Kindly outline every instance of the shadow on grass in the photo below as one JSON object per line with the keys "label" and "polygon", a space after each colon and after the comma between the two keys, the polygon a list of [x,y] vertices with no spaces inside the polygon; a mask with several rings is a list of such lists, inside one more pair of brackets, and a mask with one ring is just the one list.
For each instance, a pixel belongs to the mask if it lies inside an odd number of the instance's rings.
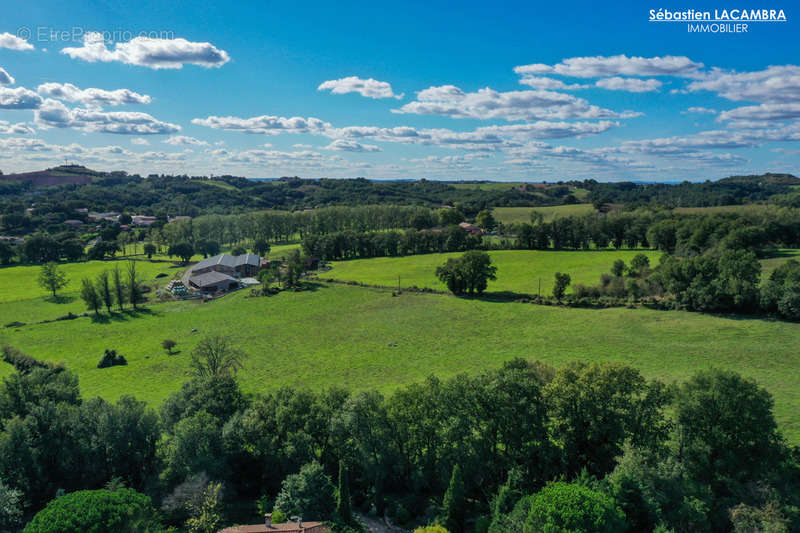
{"label": "shadow on grass", "polygon": [[469,294],[457,295],[460,298],[477,300],[495,303],[507,303],[517,301],[517,300],[530,297],[530,295],[522,293],[518,293],[513,291],[495,291],[491,292],[485,292],[479,295],[478,294],[470,295]]}
{"label": "shadow on grass", "polygon": [[48,296],[43,299],[49,303],[62,304],[67,304],[75,301],[77,297],[74,295],[58,295],[56,296]]}
{"label": "shadow on grass", "polygon": [[774,250],[766,253],[762,259],[790,258],[800,259],[800,255],[794,250]]}
{"label": "shadow on grass", "polygon": [[304,281],[301,283],[303,291],[308,291],[315,292],[321,289],[330,288],[325,284],[320,282],[312,281]]}
{"label": "shadow on grass", "polygon": [[122,311],[114,311],[110,314],[94,314],[90,316],[93,323],[102,324],[120,323],[130,321],[128,320],[149,316],[154,316],[158,314],[146,307],[142,307],[135,310],[131,309],[127,309]]}

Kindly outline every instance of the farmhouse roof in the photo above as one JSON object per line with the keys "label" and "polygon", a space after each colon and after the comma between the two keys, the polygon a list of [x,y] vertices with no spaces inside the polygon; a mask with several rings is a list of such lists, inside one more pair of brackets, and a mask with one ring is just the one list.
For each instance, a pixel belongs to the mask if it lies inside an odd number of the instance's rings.
{"label": "farmhouse roof", "polygon": [[256,255],[250,253],[246,253],[235,257],[235,266],[239,266],[247,264],[258,267],[260,264],[260,257]]}
{"label": "farmhouse roof", "polygon": [[201,288],[203,288],[216,285],[224,281],[231,281],[236,282],[236,279],[226,274],[214,271],[194,276],[189,280],[195,285]]}
{"label": "farmhouse roof", "polygon": [[206,268],[217,265],[221,265],[226,266],[233,268],[236,264],[235,257],[228,254],[220,254],[202,260],[196,264],[193,270],[196,270]]}
{"label": "farmhouse roof", "polygon": [[238,256],[234,256],[227,254],[221,254],[204,259],[197,263],[192,270],[199,270],[217,265],[221,265],[233,268],[247,264],[258,267],[260,264],[260,257],[250,253],[246,253]]}

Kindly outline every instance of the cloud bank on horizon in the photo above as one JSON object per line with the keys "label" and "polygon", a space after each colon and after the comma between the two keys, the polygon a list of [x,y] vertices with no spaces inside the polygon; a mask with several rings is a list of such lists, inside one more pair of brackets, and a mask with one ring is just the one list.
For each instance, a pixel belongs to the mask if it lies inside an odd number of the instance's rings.
{"label": "cloud bank on horizon", "polygon": [[[294,175],[313,177],[548,180],[577,178],[663,180],[716,177],[745,171],[790,170],[797,167],[796,142],[800,141],[800,66],[767,64],[747,70],[707,64],[702,58],[671,54],[644,56],[623,54],[565,57],[553,62],[538,62],[533,51],[529,63],[492,65],[509,79],[504,90],[478,79],[448,83],[438,79],[413,87],[400,75],[395,79],[379,79],[343,66],[337,76],[293,88],[300,94],[285,107],[297,110],[305,100],[315,102],[302,114],[280,112],[284,105],[279,95],[264,89],[258,106],[235,106],[235,90],[219,88],[238,56],[211,42],[174,38],[136,37],[124,42],[107,42],[101,33],[87,32],[82,42],[52,50],[11,33],[0,33],[0,163],[5,171],[29,170],[68,159],[99,168],[186,174],[225,173],[259,177]],[[24,56],[28,65],[69,62],[57,79],[42,71],[40,78],[14,71],[15,54]],[[182,91],[170,92],[170,82],[186,77],[195,80],[201,93],[185,104]],[[119,87],[113,72],[136,72],[146,90]],[[90,86],[90,70],[107,63],[102,86]],[[674,108],[669,119],[652,114],[659,105]],[[251,83],[242,90],[256,95],[268,84]],[[338,106],[347,106],[356,119],[344,120]],[[675,135],[672,121],[680,121],[685,132]],[[149,150],[153,142],[164,149]]]}

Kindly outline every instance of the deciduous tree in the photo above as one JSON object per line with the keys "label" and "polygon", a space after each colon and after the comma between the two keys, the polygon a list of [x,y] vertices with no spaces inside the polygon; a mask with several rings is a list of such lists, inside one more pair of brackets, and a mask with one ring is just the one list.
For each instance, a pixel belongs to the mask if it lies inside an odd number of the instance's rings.
{"label": "deciduous tree", "polygon": [[192,353],[190,364],[191,371],[198,378],[233,375],[243,367],[243,363],[247,356],[244,352],[236,348],[227,337],[220,335],[211,335],[202,339],[195,348]]}
{"label": "deciduous tree", "polygon": [[54,298],[57,296],[57,291],[61,289],[67,285],[68,281],[66,274],[61,270],[57,263],[53,262],[50,262],[45,264],[41,267],[38,279],[38,282],[41,287],[51,292]]}
{"label": "deciduous tree", "polygon": [[95,315],[99,314],[99,310],[102,305],[102,300],[91,280],[83,277],[80,295],[88,309],[94,311]]}

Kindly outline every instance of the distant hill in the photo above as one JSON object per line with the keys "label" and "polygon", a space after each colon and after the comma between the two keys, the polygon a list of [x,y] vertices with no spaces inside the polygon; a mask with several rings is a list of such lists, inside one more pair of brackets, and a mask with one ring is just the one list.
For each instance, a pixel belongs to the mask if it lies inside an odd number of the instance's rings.
{"label": "distant hill", "polygon": [[95,171],[79,165],[63,165],[44,170],[32,172],[0,175],[0,181],[7,181],[30,182],[37,188],[47,187],[70,184],[81,184],[90,183],[106,176],[106,173]]}
{"label": "distant hill", "polygon": [[761,175],[754,175],[732,176],[718,180],[717,183],[723,184],[727,183],[734,184],[745,184],[762,186],[775,185],[800,185],[800,178],[790,174],[765,173]]}

